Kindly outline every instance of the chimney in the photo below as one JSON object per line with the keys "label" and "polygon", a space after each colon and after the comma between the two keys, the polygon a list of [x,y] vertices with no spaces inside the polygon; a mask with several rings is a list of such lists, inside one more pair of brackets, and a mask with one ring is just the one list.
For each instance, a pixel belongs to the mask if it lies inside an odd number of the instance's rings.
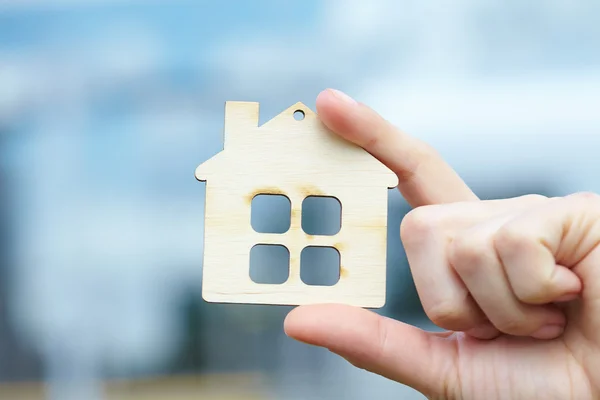
{"label": "chimney", "polygon": [[234,145],[236,136],[244,134],[246,130],[252,129],[258,127],[259,115],[259,102],[226,101],[225,108],[224,146],[226,148],[229,146]]}

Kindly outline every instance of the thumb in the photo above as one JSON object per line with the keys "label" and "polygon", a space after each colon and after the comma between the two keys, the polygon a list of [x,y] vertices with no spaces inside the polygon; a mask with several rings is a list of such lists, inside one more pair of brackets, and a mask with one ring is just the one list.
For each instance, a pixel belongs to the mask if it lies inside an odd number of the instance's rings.
{"label": "thumb", "polygon": [[449,338],[450,333],[444,334],[429,333],[417,328],[379,315],[365,309],[344,305],[328,304],[300,306],[289,313],[285,321],[284,328],[287,335],[302,342],[326,348],[346,359],[353,365],[409,386],[426,395],[434,396],[444,394],[449,386],[448,381],[453,375],[455,353]]}

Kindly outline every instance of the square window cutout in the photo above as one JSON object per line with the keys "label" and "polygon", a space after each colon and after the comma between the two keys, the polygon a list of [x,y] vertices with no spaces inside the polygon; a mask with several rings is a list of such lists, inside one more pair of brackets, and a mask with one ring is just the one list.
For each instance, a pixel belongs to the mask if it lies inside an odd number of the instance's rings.
{"label": "square window cutout", "polygon": [[290,254],[288,248],[282,245],[262,244],[257,244],[252,247],[250,251],[250,277],[255,283],[266,284],[281,284],[287,281],[289,273]]}
{"label": "square window cutout", "polygon": [[306,285],[333,286],[338,282],[340,277],[340,254],[337,249],[332,247],[310,246],[303,249],[301,253],[301,262],[300,271],[301,279]]}
{"label": "square window cutout", "polygon": [[302,204],[302,228],[307,234],[314,235],[335,235],[341,230],[341,203],[337,198],[328,196],[310,196],[305,198]]}
{"label": "square window cutout", "polygon": [[252,198],[251,209],[251,226],[256,232],[263,233],[275,233],[280,234],[288,231],[291,223],[291,200],[286,196],[282,195],[260,194]]}

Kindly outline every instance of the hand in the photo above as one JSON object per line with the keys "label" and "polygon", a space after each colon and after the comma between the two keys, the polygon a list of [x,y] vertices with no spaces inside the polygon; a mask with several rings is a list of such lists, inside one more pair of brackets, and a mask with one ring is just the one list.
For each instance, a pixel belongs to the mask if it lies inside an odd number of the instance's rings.
{"label": "hand", "polygon": [[334,132],[364,148],[398,174],[401,193],[414,208],[402,221],[401,236],[420,299],[429,318],[447,332],[427,332],[363,309],[340,305],[313,305],[297,307],[286,317],[285,330],[288,335],[303,342],[327,348],[343,357],[356,366],[408,385],[432,399],[600,399],[600,196],[585,193],[559,198],[550,198],[534,195],[505,200],[480,201],[451,168],[427,145],[401,132],[370,109],[328,89],[317,98],[317,110],[324,123]]}

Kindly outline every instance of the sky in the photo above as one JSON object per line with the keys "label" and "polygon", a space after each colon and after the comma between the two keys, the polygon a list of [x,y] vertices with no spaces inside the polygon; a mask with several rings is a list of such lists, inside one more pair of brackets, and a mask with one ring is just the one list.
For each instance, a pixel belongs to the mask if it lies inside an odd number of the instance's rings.
{"label": "sky", "polygon": [[73,347],[109,352],[113,360],[152,365],[170,354],[178,336],[170,310],[186,284],[201,285],[204,186],[192,179],[195,167],[222,149],[224,100],[260,101],[262,123],[299,100],[312,107],[319,90],[335,86],[371,106],[402,129],[431,143],[474,187],[483,190],[544,182],[560,193],[600,189],[596,174],[600,167],[596,150],[600,144],[600,53],[600,25],[596,23],[600,5],[596,0],[549,0],[544,2],[447,0],[432,3],[415,0],[338,0],[293,2],[257,1],[86,1],[0,1],[0,134],[7,136],[0,151],[11,180],[15,237],[14,268],[15,323],[29,341],[46,349],[65,337],[85,338],[88,342],[73,342]]}

